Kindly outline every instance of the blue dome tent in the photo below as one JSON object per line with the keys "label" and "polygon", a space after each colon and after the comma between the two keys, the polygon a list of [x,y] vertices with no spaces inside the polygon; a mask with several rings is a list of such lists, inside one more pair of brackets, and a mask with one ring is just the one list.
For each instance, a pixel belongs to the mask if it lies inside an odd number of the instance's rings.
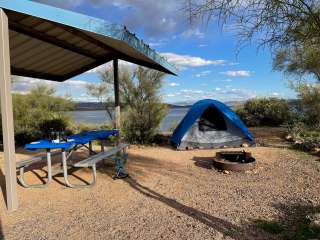
{"label": "blue dome tent", "polygon": [[206,148],[233,147],[237,147],[244,143],[254,143],[253,137],[245,125],[240,119],[235,112],[234,112],[226,105],[216,100],[206,99],[199,101],[192,106],[189,111],[177,127],[174,132],[171,139],[178,149]]}

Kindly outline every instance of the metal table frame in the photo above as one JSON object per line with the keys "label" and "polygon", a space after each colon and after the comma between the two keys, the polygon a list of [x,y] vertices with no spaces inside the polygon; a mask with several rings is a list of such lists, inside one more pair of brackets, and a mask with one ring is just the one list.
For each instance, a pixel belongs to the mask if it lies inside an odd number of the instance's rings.
{"label": "metal table frame", "polygon": [[[92,139],[85,143],[79,143],[75,142],[75,145],[68,149],[64,148],[42,148],[46,149],[47,171],[47,182],[44,184],[38,184],[30,185],[32,184],[27,184],[24,178],[24,168],[20,168],[20,175],[18,178],[22,186],[29,188],[43,188],[48,186],[53,179],[53,175],[57,174],[62,173],[64,178],[65,186],[73,188],[89,187],[95,184],[96,176],[96,171],[95,166],[92,166],[93,170],[93,179],[88,185],[71,184],[68,178],[68,160],[72,155],[73,152],[81,148],[85,147],[89,152],[89,156],[96,153],[92,148],[92,141],[97,140],[101,142],[101,150],[103,153],[106,139]],[[54,153],[55,155],[61,153],[61,160],[62,168],[58,171],[53,173],[52,162],[52,155]],[[58,149],[62,150],[53,152],[51,151],[53,149]],[[37,149],[42,149],[41,147]],[[88,144],[89,146],[85,145]]]}

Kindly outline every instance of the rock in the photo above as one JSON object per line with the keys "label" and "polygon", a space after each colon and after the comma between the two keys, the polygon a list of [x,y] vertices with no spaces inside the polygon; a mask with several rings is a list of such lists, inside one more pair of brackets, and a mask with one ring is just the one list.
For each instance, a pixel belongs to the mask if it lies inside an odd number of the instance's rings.
{"label": "rock", "polygon": [[316,147],[312,149],[312,152],[318,154],[316,153],[320,153],[320,147]]}
{"label": "rock", "polygon": [[314,214],[310,214],[306,216],[306,219],[310,221],[310,226],[319,228],[320,226],[320,213],[312,213]]}
{"label": "rock", "polygon": [[287,135],[285,138],[286,140],[290,141],[294,138],[290,135]]}
{"label": "rock", "polygon": [[223,170],[223,173],[225,174],[229,174],[231,173],[227,170]]}
{"label": "rock", "polygon": [[224,235],[220,232],[216,232],[216,233],[213,238],[213,239],[218,240],[222,240],[224,237]]}
{"label": "rock", "polygon": [[293,143],[298,144],[300,144],[298,145],[303,144],[303,140],[297,139],[299,140],[297,140]]}
{"label": "rock", "polygon": [[250,147],[248,146],[250,145],[245,143],[240,146],[242,147],[246,147],[244,148]]}

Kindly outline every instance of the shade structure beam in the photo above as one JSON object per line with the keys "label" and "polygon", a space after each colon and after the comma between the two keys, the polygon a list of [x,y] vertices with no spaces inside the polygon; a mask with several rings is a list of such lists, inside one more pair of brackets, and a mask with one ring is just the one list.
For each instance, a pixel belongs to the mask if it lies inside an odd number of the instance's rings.
{"label": "shade structure beam", "polygon": [[84,49],[68,43],[55,37],[53,37],[35,29],[27,26],[22,25],[21,23],[13,22],[11,21],[9,25],[10,30],[26,35],[51,44],[56,46],[76,53],[92,59],[101,59],[104,57],[99,55],[98,55]]}
{"label": "shade structure beam", "polygon": [[6,13],[0,8],[0,88],[1,110],[2,119],[3,141],[4,155],[5,171],[6,189],[7,207],[9,211],[16,210],[18,206],[16,183],[16,172],[15,149],[14,135],[13,114],[12,104],[11,87],[10,57],[9,35],[9,31],[8,20]]}
{"label": "shade structure beam", "polygon": [[53,80],[59,81],[61,79],[55,75],[34,71],[27,70],[22,68],[11,67],[11,70],[13,75],[24,76],[28,77],[44,79]]}

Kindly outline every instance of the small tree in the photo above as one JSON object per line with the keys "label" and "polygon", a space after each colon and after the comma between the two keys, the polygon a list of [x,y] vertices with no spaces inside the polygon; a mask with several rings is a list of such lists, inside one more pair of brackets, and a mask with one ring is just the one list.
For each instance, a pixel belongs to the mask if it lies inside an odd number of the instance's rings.
{"label": "small tree", "polygon": [[[165,74],[158,71],[139,67],[133,70],[131,70],[127,67],[122,66],[119,72],[119,83],[120,99],[125,111],[123,121],[123,135],[127,141],[133,143],[146,144],[152,142],[154,137],[157,132],[161,122],[167,113],[165,104],[161,103],[160,91]],[[100,74],[102,81],[109,84],[110,88],[113,86],[113,70],[110,68]]]}

